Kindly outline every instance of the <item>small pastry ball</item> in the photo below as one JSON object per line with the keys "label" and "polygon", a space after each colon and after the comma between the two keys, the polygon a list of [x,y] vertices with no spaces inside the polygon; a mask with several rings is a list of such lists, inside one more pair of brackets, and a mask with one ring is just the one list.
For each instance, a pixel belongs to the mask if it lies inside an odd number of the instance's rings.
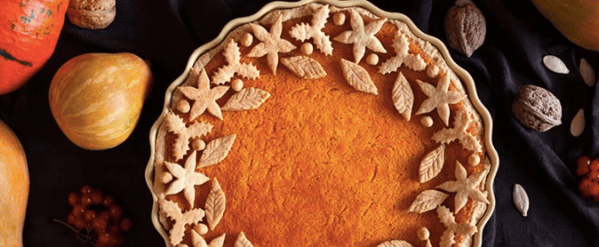
{"label": "small pastry ball", "polygon": [[301,49],[300,47],[302,53],[306,55],[308,55],[312,54],[313,50],[313,47],[311,43],[304,43],[301,47]]}
{"label": "small pastry ball", "polygon": [[231,82],[231,87],[234,91],[238,92],[243,89],[244,84],[242,80],[240,79],[236,79]]}
{"label": "small pastry ball", "polygon": [[241,37],[240,42],[242,46],[248,47],[252,44],[253,40],[253,36],[250,33],[246,33]]}
{"label": "small pastry ball", "polygon": [[340,12],[337,12],[333,17],[334,24],[340,26],[344,24],[346,17],[344,13]]}
{"label": "small pastry ball", "polygon": [[421,124],[426,127],[430,127],[433,126],[434,122],[434,121],[430,116],[426,116],[421,118]]}
{"label": "small pastry ball", "polygon": [[176,107],[178,111],[179,110],[182,113],[188,113],[190,110],[190,105],[188,101],[186,100],[181,100],[177,103]]}
{"label": "small pastry ball", "polygon": [[425,227],[421,227],[417,232],[418,238],[423,241],[429,239],[430,235],[430,234],[429,230]]}
{"label": "small pastry ball", "polygon": [[374,53],[370,54],[367,58],[366,62],[368,63],[366,64],[373,65],[377,65],[379,61],[379,58],[377,54]]}
{"label": "small pastry ball", "polygon": [[426,71],[429,78],[434,78],[438,75],[439,71],[439,69],[436,65],[432,64],[429,64]]}
{"label": "small pastry ball", "polygon": [[480,163],[480,159],[479,155],[475,154],[473,154],[469,156],[468,161],[469,165],[472,166],[476,166]]}
{"label": "small pastry ball", "polygon": [[194,140],[192,144],[192,148],[197,151],[200,151],[205,149],[206,145],[204,141],[200,139],[195,139],[197,140]]}

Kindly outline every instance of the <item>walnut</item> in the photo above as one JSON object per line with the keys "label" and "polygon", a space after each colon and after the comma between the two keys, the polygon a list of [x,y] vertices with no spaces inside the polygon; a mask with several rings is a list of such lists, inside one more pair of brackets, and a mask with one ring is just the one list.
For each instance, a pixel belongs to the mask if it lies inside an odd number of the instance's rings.
{"label": "walnut", "polygon": [[468,57],[483,44],[486,34],[486,21],[480,10],[469,0],[457,0],[456,5],[449,9],[444,21],[444,27],[449,46]]}
{"label": "walnut", "polygon": [[67,11],[67,15],[72,24],[87,29],[104,29],[113,22],[116,14],[116,6],[115,0],[71,0],[69,3],[69,7]]}
{"label": "walnut", "polygon": [[552,93],[545,89],[534,85],[525,85],[520,90],[512,106],[512,111],[521,124],[531,129],[538,130],[544,132],[552,128],[561,124],[562,111],[562,107],[559,100]]}

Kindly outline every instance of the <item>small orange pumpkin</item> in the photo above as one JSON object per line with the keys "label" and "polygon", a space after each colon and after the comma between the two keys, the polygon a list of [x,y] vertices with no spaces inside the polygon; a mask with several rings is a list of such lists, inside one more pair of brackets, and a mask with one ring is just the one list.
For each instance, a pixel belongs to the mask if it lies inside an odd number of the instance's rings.
{"label": "small orange pumpkin", "polygon": [[68,0],[0,0],[0,95],[11,92],[19,88],[29,80],[34,74],[38,72],[51,56],[53,53],[62,28],[64,23],[65,16],[68,6]]}
{"label": "small orange pumpkin", "polygon": [[22,234],[26,212],[29,190],[29,174],[27,164],[26,156],[22,146],[18,138],[4,122],[0,120],[0,246],[7,247],[23,247]]}
{"label": "small orange pumpkin", "polygon": [[576,0],[570,1],[548,0],[532,0],[533,3],[542,14],[567,38],[574,43],[586,49],[599,51],[599,2],[592,0]]}
{"label": "small orange pumpkin", "polygon": [[91,150],[101,150],[115,147],[127,139],[136,125],[140,115],[143,104],[151,88],[152,75],[149,67],[145,61],[131,53],[108,54],[104,53],[87,53],[73,58],[62,65],[56,73],[51,83],[49,91],[49,102],[52,113],[56,121],[63,132],[72,142],[83,148]]}

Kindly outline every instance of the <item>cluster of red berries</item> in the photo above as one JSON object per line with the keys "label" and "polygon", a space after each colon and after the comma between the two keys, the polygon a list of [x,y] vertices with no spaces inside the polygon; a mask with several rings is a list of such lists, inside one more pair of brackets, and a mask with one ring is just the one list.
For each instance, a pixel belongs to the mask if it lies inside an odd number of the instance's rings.
{"label": "cluster of red berries", "polygon": [[86,185],[80,189],[80,193],[76,192],[69,193],[68,202],[73,208],[71,212],[67,217],[67,223],[77,229],[79,234],[85,231],[86,239],[95,240],[94,245],[97,247],[111,247],[122,246],[124,243],[124,238],[121,232],[128,232],[132,227],[131,219],[122,217],[123,211],[121,207],[115,204],[114,198],[109,195],[103,195],[102,191]]}
{"label": "cluster of red berries", "polygon": [[592,199],[597,202],[599,202],[599,159],[595,159],[591,160],[588,156],[582,156],[577,159],[577,167],[576,174],[583,177],[579,185],[579,189],[581,193],[581,197],[585,199]]}

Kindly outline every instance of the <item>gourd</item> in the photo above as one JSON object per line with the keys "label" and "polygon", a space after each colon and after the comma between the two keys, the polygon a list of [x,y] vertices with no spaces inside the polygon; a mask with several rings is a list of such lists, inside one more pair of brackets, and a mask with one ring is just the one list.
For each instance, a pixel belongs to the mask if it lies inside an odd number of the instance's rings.
{"label": "gourd", "polygon": [[567,38],[574,43],[586,49],[599,51],[599,3],[594,0],[554,1],[556,0],[532,0],[533,3],[542,14]]}
{"label": "gourd", "polygon": [[63,24],[68,5],[68,0],[0,0],[0,95],[8,93],[17,89],[27,82],[32,76],[40,70],[54,52]]}
{"label": "gourd", "polygon": [[149,93],[152,82],[152,76],[148,63],[132,53],[119,53],[115,54],[99,53],[88,53],[72,58],[61,66],[52,80],[49,91],[49,101],[51,111],[58,125],[62,131],[73,143],[82,148],[90,150],[102,150],[114,147],[126,140],[132,132],[138,121],[145,99]]}
{"label": "gourd", "polygon": [[0,246],[7,247],[23,247],[22,234],[24,223],[29,190],[29,174],[27,164],[26,156],[22,146],[18,138],[4,122],[0,120]]}

